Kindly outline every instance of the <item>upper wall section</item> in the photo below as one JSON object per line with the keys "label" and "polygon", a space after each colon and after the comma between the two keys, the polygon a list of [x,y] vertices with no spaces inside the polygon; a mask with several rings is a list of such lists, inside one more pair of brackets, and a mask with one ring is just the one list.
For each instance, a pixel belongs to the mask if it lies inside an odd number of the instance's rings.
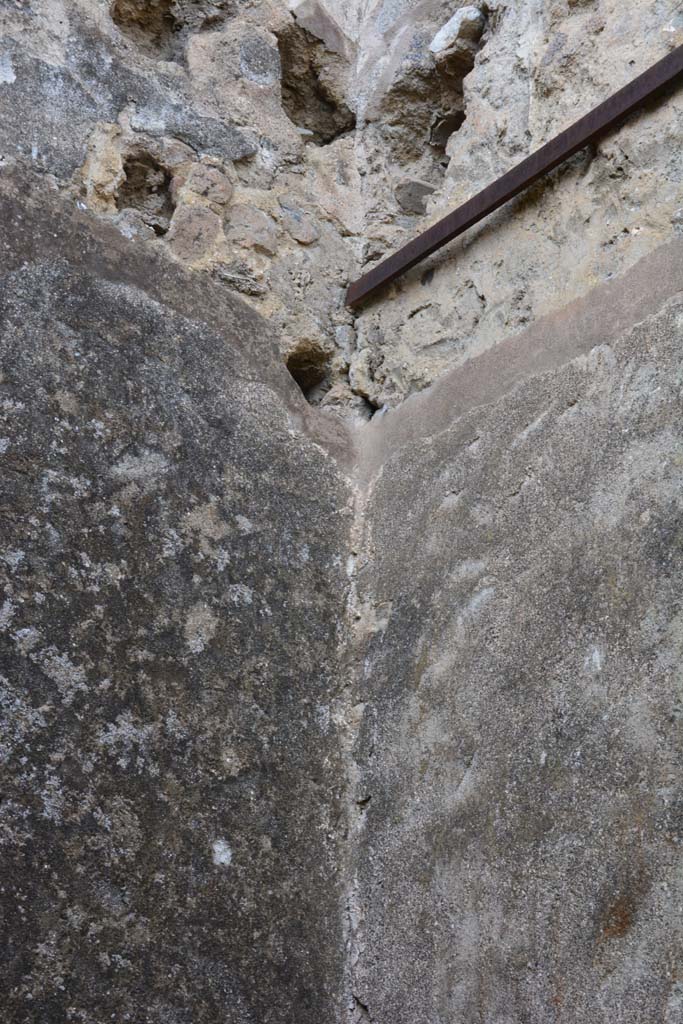
{"label": "upper wall section", "polygon": [[[347,399],[352,317],[342,300],[356,263],[354,235],[360,229],[352,129],[356,119],[348,84],[355,48],[340,29],[335,37],[309,17],[299,23],[283,0],[242,3],[196,0],[36,0],[30,4],[0,4],[0,167],[21,166],[44,176],[45,182],[107,221],[142,247],[164,249],[170,258],[240,296],[273,323],[283,361],[307,362],[311,370],[300,385],[318,403],[338,383],[329,404]],[[360,415],[370,415],[367,403],[360,397],[354,405]]]}
{"label": "upper wall section", "polygon": [[[475,3],[485,21],[471,70],[461,79],[448,64],[451,57],[437,45],[438,32],[465,4],[379,2],[368,9],[359,76],[359,162],[365,218],[365,269],[486,186],[683,41],[683,14],[671,0],[586,0],[580,3],[561,0]],[[394,406],[447,371],[626,270],[682,230],[683,188],[679,156],[683,125],[683,94],[680,89],[631,119],[594,148],[586,151],[386,290],[363,310],[357,322],[357,351],[351,365],[351,384],[378,406]],[[415,119],[427,81],[435,104],[446,102],[446,85],[450,82],[452,110],[463,118],[447,135],[440,180],[433,176],[428,158],[438,140]]]}
{"label": "upper wall section", "polygon": [[340,1020],[343,948],[339,846],[344,822],[344,776],[335,710],[342,685],[339,654],[346,593],[342,551],[348,546],[348,489],[325,446],[336,442],[303,425],[308,409],[281,364],[274,337],[260,316],[205,277],[190,274],[46,192],[44,182],[4,176],[0,184],[2,275],[0,294],[2,517],[0,729],[2,906],[6,932],[0,963],[4,1021],[144,1021],[148,1024],[284,1024]]}
{"label": "upper wall section", "polygon": [[360,272],[482,188],[683,40],[683,13],[675,13],[673,1],[464,0],[247,0],[35,0],[30,4],[0,4],[0,153],[3,168],[20,163],[145,247],[165,249],[172,259],[243,297],[276,327],[280,354],[309,402],[348,418],[367,420],[383,405],[395,406],[451,369],[624,270],[680,231],[683,202],[678,154],[683,130],[680,93],[656,104],[397,283],[357,316],[343,304],[347,286]]}

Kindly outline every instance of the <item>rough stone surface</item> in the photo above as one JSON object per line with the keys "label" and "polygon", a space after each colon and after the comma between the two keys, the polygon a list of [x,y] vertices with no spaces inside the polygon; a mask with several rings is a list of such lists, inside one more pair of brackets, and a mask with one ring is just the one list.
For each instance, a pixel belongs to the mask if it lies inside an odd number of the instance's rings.
{"label": "rough stone surface", "polygon": [[269,256],[274,256],[277,251],[277,244],[278,240],[277,227],[271,217],[255,207],[244,204],[234,205],[230,219],[229,236],[230,240],[242,247],[255,250]]}
{"label": "rough stone surface", "polygon": [[221,221],[216,213],[204,206],[196,205],[185,205],[176,210],[170,225],[169,236],[169,243],[174,254],[188,264],[193,265],[211,254],[221,228]]}
{"label": "rough stone surface", "polygon": [[[311,9],[300,25],[282,0],[249,3],[155,0],[36,0],[29,5],[12,0],[0,6],[0,150],[3,167],[21,166],[44,175],[47,186],[56,188],[117,225],[126,236],[167,248],[176,260],[238,291],[272,321],[286,351],[299,334],[315,335],[319,346],[333,346],[337,327],[352,325],[352,315],[343,305],[344,290],[357,264],[353,234],[358,220],[357,179],[352,140],[335,136],[353,125],[348,79],[355,52],[331,14]],[[324,147],[315,143],[307,119],[317,102],[318,116],[328,119]],[[284,231],[274,234],[281,195],[302,220],[290,215]],[[253,246],[239,223],[246,207],[256,228]],[[184,207],[204,204],[224,222],[217,231],[208,212]],[[348,363],[330,366],[339,380],[348,380]],[[303,117],[292,122],[285,107],[286,96]],[[236,230],[229,230],[233,207]]]}
{"label": "rough stone surface", "polygon": [[424,214],[426,210],[426,201],[435,191],[434,186],[427,182],[416,181],[412,179],[406,179],[398,182],[394,190],[397,201],[403,211],[410,214]]}
{"label": "rough stone surface", "polygon": [[95,221],[55,207],[38,185],[27,206],[26,179],[2,186],[1,392],[2,536],[0,804],[1,905],[5,936],[0,961],[3,1022],[277,1022],[339,1020],[343,953],[339,846],[344,822],[344,773],[334,707],[341,688],[338,651],[346,578],[339,554],[346,546],[348,488],[322,440],[302,419],[301,399],[261,318],[217,285],[150,254]]}
{"label": "rough stone surface", "polygon": [[[0,150],[5,164],[26,164],[139,240],[170,247],[174,258],[239,292],[274,324],[284,358],[299,338],[313,339],[320,349],[335,349],[338,328],[353,328],[356,341],[329,360],[326,379],[310,401],[321,404],[331,388],[350,419],[372,413],[426,387],[447,371],[637,262],[680,230],[681,184],[677,155],[682,127],[680,91],[656,104],[387,290],[379,301],[354,314],[343,305],[347,285],[355,276],[491,181],[683,40],[683,15],[667,0],[603,0],[465,4],[456,0],[352,0],[255,0],[248,2],[34,0],[29,6],[14,0],[0,9],[0,97],[7,99],[0,122]],[[198,259],[195,246],[173,245],[168,235],[172,208],[158,222],[121,206],[125,162],[133,153],[156,164],[176,205],[201,198],[184,184],[199,174],[223,175],[220,198],[202,196],[227,223],[232,203],[279,222],[284,229],[265,245],[245,245],[241,232],[217,231]],[[280,200],[306,215],[305,225],[283,212]]]}
{"label": "rough stone surface", "polygon": [[[428,46],[452,19],[459,20],[464,4],[385,2],[373,4],[363,21],[357,78],[364,227],[364,268],[399,246],[484,187],[683,41],[683,12],[667,0],[618,2],[614,0],[487,2],[485,27],[472,70],[463,77],[445,75]],[[351,362],[372,363],[368,392],[374,405],[394,406],[456,366],[624,270],[674,236],[681,202],[681,169],[678,154],[683,126],[683,101],[680,88],[665,101],[652,106],[413,271],[359,313],[357,350]],[[394,183],[408,173],[436,185],[421,221],[406,224]],[[450,119],[437,129],[437,160],[427,161],[430,126],[427,118],[416,119],[425,90]]]}
{"label": "rough stone surface", "polygon": [[682,95],[676,90],[354,314],[343,303],[348,282],[683,41],[683,15],[670,0],[486,0],[95,0],[8,0],[0,5],[0,458],[3,468],[0,628],[0,1004],[7,1024],[610,1024],[681,1024],[683,1017],[680,844],[681,556]]}

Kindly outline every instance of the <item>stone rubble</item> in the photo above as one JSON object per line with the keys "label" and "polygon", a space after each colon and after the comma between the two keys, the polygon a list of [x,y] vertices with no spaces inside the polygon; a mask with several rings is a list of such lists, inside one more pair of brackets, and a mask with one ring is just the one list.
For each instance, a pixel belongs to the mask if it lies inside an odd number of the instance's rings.
{"label": "stone rubble", "polygon": [[[377,0],[366,7],[338,0],[249,1],[129,0],[88,5],[82,0],[41,1],[26,12],[22,3],[7,4],[1,16],[5,95],[19,98],[14,135],[7,136],[5,161],[28,160],[79,202],[113,220],[128,237],[166,246],[179,261],[237,290],[281,331],[283,358],[312,345],[328,355],[323,382],[310,398],[333,411],[366,418],[385,404],[393,406],[499,339],[625,268],[677,231],[681,197],[674,145],[683,115],[675,99],[643,114],[397,283],[378,300],[355,314],[343,305],[346,287],[355,276],[491,181],[573,119],[683,40],[683,18],[659,0],[653,6],[607,0],[464,4],[442,0]],[[24,91],[38,73],[41,88],[61,97],[49,112],[49,122]],[[93,46],[108,56],[95,71],[87,63]],[[337,345],[339,330],[355,332],[353,344]]]}

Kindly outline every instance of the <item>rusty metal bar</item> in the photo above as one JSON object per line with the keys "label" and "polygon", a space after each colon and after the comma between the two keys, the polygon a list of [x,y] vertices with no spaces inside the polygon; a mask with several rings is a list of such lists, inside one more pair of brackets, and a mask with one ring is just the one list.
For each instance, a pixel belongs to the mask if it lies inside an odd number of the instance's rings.
{"label": "rusty metal bar", "polygon": [[472,198],[367,272],[349,286],[346,298],[347,305],[356,306],[372,295],[384,285],[391,282],[514,197],[576,153],[616,126],[635,110],[664,91],[683,74],[683,46],[680,46],[527,158]]}

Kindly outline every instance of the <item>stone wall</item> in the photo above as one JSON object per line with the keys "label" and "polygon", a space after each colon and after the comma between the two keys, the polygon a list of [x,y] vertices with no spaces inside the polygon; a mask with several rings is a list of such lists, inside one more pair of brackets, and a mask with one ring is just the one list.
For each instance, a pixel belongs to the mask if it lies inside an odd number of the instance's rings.
{"label": "stone wall", "polygon": [[355,313],[343,305],[348,282],[683,41],[676,1],[552,0],[466,4],[440,0],[7,0],[0,8],[0,460],[3,470],[0,624],[0,891],[6,940],[0,959],[0,996],[10,1024],[134,1022],[138,1024],[339,1024],[678,1023],[683,1015],[680,851],[681,469],[681,94],[675,91]]}
{"label": "stone wall", "polygon": [[360,421],[429,385],[444,372],[631,266],[680,230],[683,201],[677,147],[682,127],[680,96],[647,110],[409,275],[357,315],[344,306],[345,287],[356,275],[483,187],[683,41],[683,16],[675,0],[581,0],[485,0],[377,0],[363,5],[340,0],[9,0],[0,11],[0,95],[5,101],[0,133],[3,166],[27,165],[55,187],[148,247],[166,247],[174,259],[236,292],[274,324],[282,356],[310,402]]}
{"label": "stone wall", "polygon": [[74,203],[114,223],[122,233],[150,251],[165,249],[172,259],[238,294],[271,321],[284,359],[311,400],[319,403],[334,383],[347,384],[329,397],[329,405],[343,402],[346,412],[369,416],[368,403],[347,391],[353,317],[343,304],[344,289],[355,267],[354,236],[361,228],[356,202],[358,177],[353,156],[354,115],[346,103],[353,46],[341,32],[332,35],[319,25],[327,45],[297,22],[283,3],[177,0],[36,0],[29,5],[11,0],[0,8],[0,150],[3,168],[24,167],[41,175],[47,189],[60,191]]}
{"label": "stone wall", "polygon": [[41,183],[22,179],[1,185],[2,260],[1,325],[2,577],[0,701],[0,846],[4,939],[0,962],[3,1022],[136,1022],[316,1022],[339,1019],[343,965],[341,847],[345,820],[341,662],[346,579],[342,557],[349,530],[348,487],[331,454],[342,442],[331,427],[316,429],[264,322],[236,297],[125,240],[116,230],[47,198]]}
{"label": "stone wall", "polygon": [[[363,23],[364,47],[358,74],[358,148],[364,216],[364,269],[464,202],[683,41],[683,14],[675,0],[583,0],[521,0],[478,3],[485,22],[474,33],[465,23],[451,45],[432,53],[439,31],[458,8],[472,10],[471,6],[434,2],[376,3]],[[456,366],[625,270],[682,230],[683,188],[677,153],[683,125],[681,90],[665,102],[650,107],[417,268],[363,310],[358,318],[356,352],[351,365],[351,384],[377,406],[393,406]]]}
{"label": "stone wall", "polygon": [[364,482],[365,551],[372,555],[355,577],[359,651],[355,699],[365,710],[354,754],[357,816],[350,899],[355,911],[351,962],[356,1020],[387,1024],[550,1022],[569,1024],[678,1022],[683,1011],[681,900],[681,670],[683,567],[683,440],[680,415],[683,383],[683,246],[679,241],[638,264],[629,274],[447,376],[439,385],[372,423],[365,433],[359,474]]}

